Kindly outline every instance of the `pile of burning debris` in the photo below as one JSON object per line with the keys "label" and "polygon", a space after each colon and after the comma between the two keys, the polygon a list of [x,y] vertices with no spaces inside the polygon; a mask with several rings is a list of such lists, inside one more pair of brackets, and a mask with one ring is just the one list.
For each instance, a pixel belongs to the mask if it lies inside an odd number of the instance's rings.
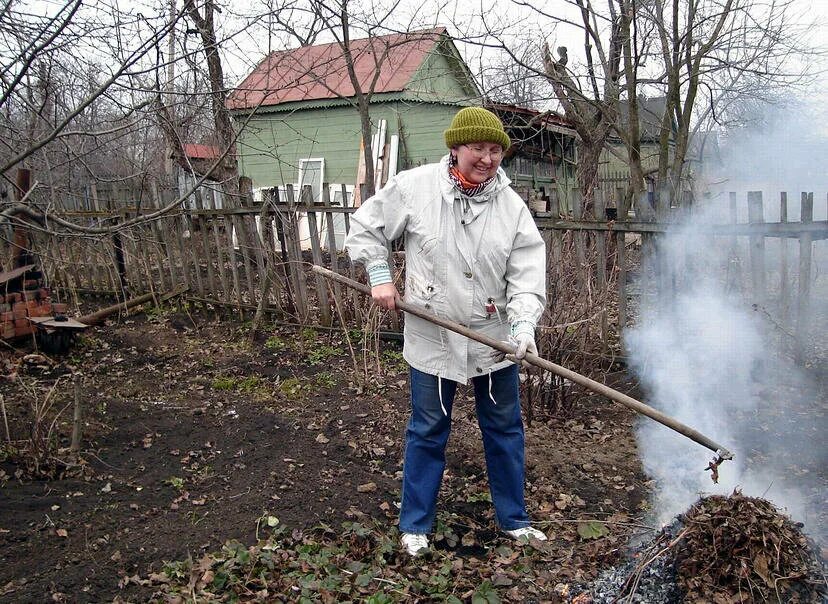
{"label": "pile of burning debris", "polygon": [[828,596],[822,556],[815,544],[801,532],[802,525],[791,521],[766,500],[744,496],[736,490],[730,497],[708,496],[698,501],[625,564],[605,572],[570,601],[576,604],[598,604],[614,602],[645,602],[649,604],[695,603],[740,604],[751,602],[823,603]]}

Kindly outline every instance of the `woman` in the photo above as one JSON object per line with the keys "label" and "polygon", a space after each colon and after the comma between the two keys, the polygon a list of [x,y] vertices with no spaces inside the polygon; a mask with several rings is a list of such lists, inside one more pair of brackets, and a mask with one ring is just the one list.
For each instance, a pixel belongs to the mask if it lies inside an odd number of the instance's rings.
{"label": "woman", "polygon": [[[439,162],[401,172],[353,214],[346,245],[352,260],[364,263],[369,276],[374,301],[384,309],[394,310],[399,295],[391,280],[386,243],[404,235],[406,254],[405,301],[500,340],[512,339],[519,359],[528,351],[536,354],[535,327],[545,305],[545,245],[522,199],[511,188],[500,163],[511,142],[498,117],[484,108],[468,107],[459,111],[444,134],[449,153]],[[402,495],[399,523],[404,549],[413,556],[425,552],[435,519],[437,498],[443,473],[453,400],[458,383],[473,382],[478,422],[482,433],[490,490],[498,526],[511,538],[547,539],[542,532],[531,527],[524,503],[524,433],[520,409],[518,367],[488,347],[414,316],[406,315],[404,357],[410,366],[411,413],[406,432]]]}

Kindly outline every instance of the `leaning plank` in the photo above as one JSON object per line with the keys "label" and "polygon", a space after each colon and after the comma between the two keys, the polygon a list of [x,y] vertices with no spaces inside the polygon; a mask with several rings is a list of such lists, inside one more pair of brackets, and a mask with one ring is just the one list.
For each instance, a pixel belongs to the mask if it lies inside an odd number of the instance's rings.
{"label": "leaning plank", "polygon": [[270,285],[267,296],[272,292],[272,297],[277,305],[281,307],[281,283],[276,270],[276,246],[274,236],[276,232],[274,219],[275,201],[274,195],[278,195],[278,189],[270,189],[262,192],[262,205],[259,217],[260,232],[259,236],[264,265],[261,270],[263,275],[267,275],[268,271],[272,271],[270,275]]}
{"label": "leaning plank", "polygon": [[[335,214],[328,210],[324,215],[324,219],[326,224],[327,240],[327,245],[330,256],[331,264],[331,270],[336,273],[339,273],[338,260],[338,254],[336,240],[334,221]],[[336,307],[346,321],[349,317],[347,309],[343,308],[341,286],[338,281],[333,281],[333,293]],[[323,205],[330,208],[330,193],[328,185],[323,185]]]}
{"label": "leaning plank", "polygon": [[233,235],[234,231],[234,227],[231,216],[224,216],[227,251],[233,286],[236,296],[237,307],[240,314],[242,313],[243,295],[241,289],[238,271],[238,262],[235,248]]}
{"label": "leaning plank", "polygon": [[[232,299],[232,295],[230,281],[231,277],[227,273],[227,263],[224,258],[222,241],[221,240],[221,229],[220,222],[225,221],[217,215],[210,215],[209,225],[213,235],[214,247],[217,259],[217,269],[222,288],[224,299],[226,303],[231,303]],[[209,196],[209,205],[212,210],[216,210],[215,195]]]}
{"label": "leaning plank", "polygon": [[202,252],[198,248],[198,240],[195,235],[195,224],[193,220],[193,216],[188,209],[183,209],[179,222],[180,226],[179,231],[182,252],[188,273],[190,270],[190,264],[192,264],[192,273],[195,277],[196,285],[199,294],[203,296],[205,291],[201,267]]}
{"label": "leaning plank", "polygon": [[[263,245],[264,247],[263,238],[260,229],[266,209],[266,204],[262,203],[262,208],[259,215],[252,214],[246,214],[243,219],[245,223],[249,236],[249,240],[256,262],[256,274],[260,283],[264,281],[266,273],[266,266]],[[246,198],[247,206],[252,208],[254,204],[252,195],[252,191],[248,191]],[[263,293],[264,288],[261,287]]]}
{"label": "leaning plank", "polygon": [[[171,287],[174,287],[179,281],[176,275],[174,260],[172,254],[172,249],[169,243],[169,238],[167,235],[166,219],[162,218],[153,222],[159,244],[166,255],[170,276]],[[152,189],[155,208],[159,209],[164,206],[156,183],[153,183]]]}
{"label": "leaning plank", "polygon": [[[312,258],[315,265],[322,266],[323,264],[317,219],[317,215],[313,208],[313,193],[311,185],[308,185],[303,187],[300,193],[300,199],[301,203],[307,210],[307,215],[311,245]],[[320,317],[321,323],[326,326],[330,326],[332,322],[326,282],[323,276],[316,273],[314,276],[319,305]]]}
{"label": "leaning plank", "polygon": [[241,254],[242,260],[242,264],[244,268],[245,278],[250,304],[255,304],[256,296],[250,252],[251,250],[250,237],[246,227],[244,219],[240,216],[234,215],[232,221],[236,235],[236,242],[238,246],[238,250]]}
{"label": "leaning plank", "polygon": [[284,230],[289,258],[289,266],[295,287],[294,291],[296,307],[300,315],[300,323],[307,319],[307,305],[308,297],[303,265],[298,223],[298,214],[292,185],[286,185],[288,211],[285,216]]}
{"label": "leaning plank", "polygon": [[186,227],[183,213],[174,215],[170,217],[171,234],[175,242],[177,252],[181,262],[180,263],[182,278],[182,283],[189,288],[191,286],[190,269],[190,259],[195,260],[196,254],[188,253],[192,250],[185,244],[184,235],[184,231]]}
{"label": "leaning plank", "polygon": [[[288,250],[286,238],[286,221],[285,212],[277,208],[277,215],[274,222],[281,253],[281,264],[285,279],[286,300],[288,312],[295,316],[297,311],[295,301],[295,293],[297,289],[290,265],[290,256]],[[278,195],[278,189],[274,193]]]}
{"label": "leaning plank", "polygon": [[[198,215],[192,217],[193,237],[198,230],[201,248],[201,253],[206,263],[207,281],[206,285],[209,292],[209,296],[218,298],[212,259],[211,246],[209,242],[208,231],[208,223],[209,219],[207,215],[199,213]],[[204,204],[201,190],[197,188],[194,194],[196,208],[199,212],[204,209]]]}
{"label": "leaning plank", "polygon": [[[354,311],[354,318],[360,326],[362,323],[362,315],[359,311],[361,304],[360,298],[357,292],[353,289],[351,290],[352,298],[352,304]],[[341,188],[342,204],[343,208],[349,208],[347,188],[345,184],[341,184]],[[356,280],[356,273],[353,261],[348,261],[349,271],[349,275],[352,280]],[[350,214],[346,212],[344,215],[344,219],[346,234],[350,231]]]}

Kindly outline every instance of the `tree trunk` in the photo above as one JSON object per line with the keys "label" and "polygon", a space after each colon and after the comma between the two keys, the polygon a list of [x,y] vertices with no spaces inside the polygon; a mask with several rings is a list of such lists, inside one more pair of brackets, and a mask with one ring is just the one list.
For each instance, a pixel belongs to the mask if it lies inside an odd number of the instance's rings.
{"label": "tree trunk", "polygon": [[226,105],[226,91],[223,79],[223,70],[214,25],[214,0],[204,0],[204,16],[202,17],[194,0],[186,0],[186,9],[197,28],[201,37],[207,62],[211,91],[211,101],[216,137],[220,153],[224,153],[225,157],[215,172],[222,182],[223,190],[227,198],[225,203],[233,207],[240,206],[238,179],[238,167],[233,147],[235,135],[229,111]]}

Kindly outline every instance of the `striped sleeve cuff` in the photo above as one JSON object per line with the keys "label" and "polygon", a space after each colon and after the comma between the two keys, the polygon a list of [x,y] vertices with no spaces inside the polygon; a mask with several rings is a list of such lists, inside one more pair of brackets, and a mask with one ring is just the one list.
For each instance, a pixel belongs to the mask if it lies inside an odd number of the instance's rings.
{"label": "striped sleeve cuff", "polygon": [[367,269],[370,285],[373,287],[387,283],[391,283],[393,281],[390,272],[389,265],[385,262],[375,264]]}

